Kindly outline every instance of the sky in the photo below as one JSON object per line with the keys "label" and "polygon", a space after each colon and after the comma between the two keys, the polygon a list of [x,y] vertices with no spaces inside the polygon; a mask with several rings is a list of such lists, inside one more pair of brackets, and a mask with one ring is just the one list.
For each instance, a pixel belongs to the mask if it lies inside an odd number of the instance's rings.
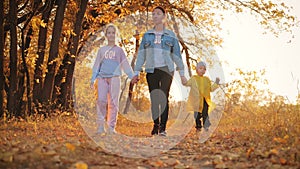
{"label": "sky", "polygon": [[[226,82],[233,78],[228,74],[234,71],[235,68],[240,68],[243,70],[259,70],[266,69],[266,76],[265,76],[269,83],[269,89],[276,94],[286,97],[290,103],[295,103],[298,91],[297,88],[297,80],[300,80],[300,66],[299,68],[300,60],[300,28],[293,29],[295,37],[292,39],[290,34],[282,34],[277,38],[270,33],[266,34],[263,34],[263,29],[255,19],[255,17],[245,13],[243,14],[232,14],[226,17],[222,23],[223,33],[224,43],[222,48],[217,50],[218,56],[221,61],[228,62],[222,66]],[[284,1],[288,6],[293,6],[294,10],[291,12],[297,17],[299,22],[300,16],[300,1],[296,0],[286,0]],[[288,43],[289,39],[292,42]],[[298,87],[300,90],[300,83]]]}

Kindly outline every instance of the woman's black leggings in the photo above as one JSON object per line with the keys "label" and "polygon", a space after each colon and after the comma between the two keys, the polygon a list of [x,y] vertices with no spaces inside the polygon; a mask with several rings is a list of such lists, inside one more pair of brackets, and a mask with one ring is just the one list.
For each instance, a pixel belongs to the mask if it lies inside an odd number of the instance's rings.
{"label": "woman's black leggings", "polygon": [[161,128],[165,129],[167,123],[169,110],[169,93],[174,73],[175,72],[169,72],[167,67],[163,67],[161,68],[155,68],[153,73],[147,73],[147,75],[146,76],[150,94],[151,104],[152,118],[153,120],[155,125],[160,125]]}

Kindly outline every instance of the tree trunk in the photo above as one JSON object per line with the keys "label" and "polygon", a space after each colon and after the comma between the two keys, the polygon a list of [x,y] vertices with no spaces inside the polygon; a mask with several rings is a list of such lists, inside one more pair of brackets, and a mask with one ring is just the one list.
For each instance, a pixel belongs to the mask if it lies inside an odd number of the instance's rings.
{"label": "tree trunk", "polygon": [[[22,43],[21,50],[22,48],[22,67],[20,71],[19,82],[18,97],[21,98],[22,98],[25,92],[25,86],[26,88],[27,100],[28,101],[24,102],[23,99],[20,99],[18,104],[17,111],[20,112],[23,110],[24,113],[31,112],[31,94],[30,81],[30,77],[28,69],[26,62],[26,58],[28,53],[28,48],[30,47],[31,39],[31,38],[33,34],[33,30],[31,26],[27,32],[26,39],[24,39],[24,32],[27,24],[25,24],[24,28],[23,28],[21,33]],[[25,78],[26,80],[26,86],[25,84]],[[27,102],[27,106],[25,103]],[[29,19],[28,22],[29,24]]]}
{"label": "tree trunk", "polygon": [[[38,52],[37,50],[38,57],[36,61],[35,71],[34,76],[33,95],[33,101],[36,105],[41,102],[41,100],[42,96],[41,96],[43,85],[43,72],[42,67],[44,60],[45,51],[47,39],[47,25],[46,27],[40,26],[38,41]],[[48,25],[49,19],[53,6],[53,2],[52,0],[47,2],[49,3],[47,6],[45,10],[42,15],[42,19],[44,23]]]}
{"label": "tree trunk", "polygon": [[22,98],[16,98],[17,84],[17,5],[16,0],[10,0],[9,3],[9,12],[10,32],[10,61],[9,65],[10,69],[9,84],[9,88],[7,106],[8,110],[10,114],[13,114],[18,115],[16,111],[15,106],[18,100]]}
{"label": "tree trunk", "polygon": [[72,37],[70,42],[71,44],[69,47],[70,54],[67,54],[67,63],[63,64],[66,65],[66,82],[61,84],[61,94],[60,99],[63,107],[67,109],[71,108],[73,107],[72,90],[72,83],[73,75],[75,67],[75,56],[77,56],[78,47],[83,18],[85,13],[88,1],[89,0],[81,0],[80,5],[80,9],[76,15],[76,21],[74,27],[74,32],[76,35]]}
{"label": "tree trunk", "polygon": [[[127,112],[128,112],[132,97],[133,90],[134,86],[134,84],[130,83],[129,86],[128,96],[127,98],[125,107],[123,111],[123,114],[127,114]],[[137,55],[138,49],[140,44],[139,43],[139,33],[137,29],[136,31],[135,37],[136,39],[135,54],[133,59],[131,63],[131,66],[133,69],[134,65]]]}
{"label": "tree trunk", "polygon": [[[64,59],[62,60],[62,64],[61,64],[57,73],[55,77],[54,88],[55,90],[53,91],[52,98],[52,102],[56,102],[58,104],[56,105],[61,105],[63,101],[60,99],[62,94],[60,93],[62,92],[61,85],[66,82],[66,68],[68,65],[69,64],[68,61],[67,61],[70,54],[66,53],[64,56]],[[69,50],[71,44],[70,40],[67,47]],[[58,90],[60,91],[57,91]]]}
{"label": "tree trunk", "polygon": [[55,75],[56,64],[57,64],[55,60],[57,57],[59,53],[59,48],[60,38],[62,30],[65,9],[67,1],[68,0],[59,0],[61,1],[56,1],[58,4],[58,6],[55,18],[53,31],[52,34],[52,40],[51,40],[49,56],[47,64],[47,71],[44,83],[43,90],[43,97],[42,102],[48,102],[52,100],[52,95],[54,87],[54,83]]}
{"label": "tree trunk", "polygon": [[1,1],[0,4],[0,117],[2,117],[4,113],[4,104],[3,106],[4,100],[4,88],[5,82],[3,66],[4,67],[3,59],[4,61],[4,1]]}

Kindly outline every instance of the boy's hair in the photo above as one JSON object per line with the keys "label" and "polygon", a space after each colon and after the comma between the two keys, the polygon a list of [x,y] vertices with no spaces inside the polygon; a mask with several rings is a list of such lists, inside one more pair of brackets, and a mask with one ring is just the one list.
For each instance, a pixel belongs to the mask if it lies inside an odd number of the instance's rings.
{"label": "boy's hair", "polygon": [[206,63],[202,61],[201,61],[197,63],[196,69],[197,69],[201,66],[204,66],[206,69]]}

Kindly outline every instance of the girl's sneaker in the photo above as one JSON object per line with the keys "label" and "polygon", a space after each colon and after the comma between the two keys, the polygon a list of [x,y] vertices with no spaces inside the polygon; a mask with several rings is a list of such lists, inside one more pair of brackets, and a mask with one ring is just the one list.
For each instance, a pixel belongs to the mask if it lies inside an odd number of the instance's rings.
{"label": "girl's sneaker", "polygon": [[105,130],[104,126],[102,125],[100,126],[99,126],[97,130],[97,134],[103,135],[103,133],[104,135],[106,131]]}
{"label": "girl's sneaker", "polygon": [[108,134],[117,134],[116,130],[114,128],[108,127]]}

